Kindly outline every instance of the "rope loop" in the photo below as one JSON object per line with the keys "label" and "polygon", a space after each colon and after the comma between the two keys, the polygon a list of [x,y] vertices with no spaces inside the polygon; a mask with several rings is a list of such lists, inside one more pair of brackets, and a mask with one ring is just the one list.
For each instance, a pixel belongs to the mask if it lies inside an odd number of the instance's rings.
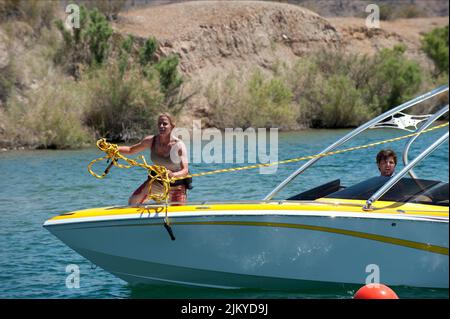
{"label": "rope loop", "polygon": [[[144,156],[140,156],[142,162],[130,159],[120,154],[118,145],[107,142],[105,138],[101,138],[96,142],[98,149],[106,153],[106,156],[95,159],[89,163],[88,170],[90,174],[97,178],[102,179],[107,175],[111,166],[115,166],[119,168],[124,168],[139,167],[144,168],[147,172],[149,183],[148,193],[144,201],[151,200],[158,202],[167,202],[169,195],[170,185],[174,180],[169,177],[166,167],[155,165],[148,165],[145,160]],[[103,174],[99,175],[93,171],[92,166],[97,162],[102,161],[103,160],[111,161],[108,167]],[[157,185],[162,186],[162,192],[158,193],[157,192],[153,193],[151,189]],[[128,165],[119,163],[119,160],[125,161]]]}

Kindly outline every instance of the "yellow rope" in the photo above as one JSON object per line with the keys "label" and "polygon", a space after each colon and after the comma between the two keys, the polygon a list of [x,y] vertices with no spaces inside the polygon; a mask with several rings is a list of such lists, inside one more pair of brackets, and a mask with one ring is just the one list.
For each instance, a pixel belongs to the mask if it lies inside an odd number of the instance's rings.
{"label": "yellow rope", "polygon": [[[167,201],[170,187],[170,184],[173,180],[169,178],[167,170],[165,167],[156,165],[148,165],[145,160],[144,156],[140,156],[142,160],[142,163],[132,159],[130,159],[120,154],[118,145],[106,142],[106,139],[103,138],[97,141],[97,147],[108,155],[91,161],[88,167],[89,173],[95,177],[101,179],[107,175],[107,170],[101,175],[96,174],[92,169],[92,165],[97,162],[103,160],[111,160],[114,166],[121,168],[129,168],[136,166],[146,169],[149,177],[149,187],[146,200],[154,200],[158,202]],[[152,188],[156,182],[163,186],[163,192],[158,194],[159,193],[152,194]],[[122,160],[128,163],[130,165],[119,164],[117,160]]]}
{"label": "yellow rope", "polygon": [[449,125],[449,123],[446,123],[430,128],[418,133],[414,133],[394,138],[368,144],[330,152],[308,156],[301,157],[292,159],[284,160],[276,162],[264,164],[258,164],[240,167],[234,168],[222,169],[188,175],[180,178],[176,178],[175,180],[187,178],[192,177],[197,177],[214,174],[228,172],[245,170],[258,168],[290,163],[313,159],[313,158],[330,156],[347,152],[363,149],[376,146],[383,144],[397,141],[432,131]]}
{"label": "yellow rope", "polygon": [[[94,163],[105,159],[113,161],[113,165],[120,168],[129,168],[136,166],[146,169],[150,180],[149,191],[146,200],[151,199],[159,202],[168,200],[168,195],[170,187],[170,183],[191,177],[198,177],[215,174],[228,172],[232,172],[252,169],[277,165],[302,161],[320,157],[324,157],[377,146],[383,144],[397,141],[432,131],[449,125],[449,123],[445,123],[422,131],[402,136],[381,141],[335,151],[325,153],[285,160],[264,164],[258,164],[234,168],[222,169],[188,175],[183,177],[173,178],[169,178],[166,168],[158,165],[148,165],[145,160],[144,156],[140,156],[142,160],[142,163],[125,157],[119,153],[117,145],[109,143],[103,138],[97,141],[97,147],[108,155],[94,160],[88,166],[88,171],[94,176],[98,178],[104,178],[108,172],[106,171],[101,175],[95,174],[91,168]],[[162,194],[151,194],[151,188],[154,182],[158,182],[163,186],[164,190]],[[125,161],[130,165],[123,165],[116,162],[120,159]],[[154,172],[153,176],[150,172]]]}

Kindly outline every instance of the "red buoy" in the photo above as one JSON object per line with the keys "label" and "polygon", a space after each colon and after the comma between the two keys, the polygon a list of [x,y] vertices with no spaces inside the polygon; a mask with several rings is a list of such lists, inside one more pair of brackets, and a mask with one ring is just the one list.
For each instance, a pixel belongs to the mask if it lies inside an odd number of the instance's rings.
{"label": "red buoy", "polygon": [[354,296],[354,299],[399,299],[399,298],[395,292],[390,288],[385,285],[381,284],[369,284],[364,286],[357,291]]}

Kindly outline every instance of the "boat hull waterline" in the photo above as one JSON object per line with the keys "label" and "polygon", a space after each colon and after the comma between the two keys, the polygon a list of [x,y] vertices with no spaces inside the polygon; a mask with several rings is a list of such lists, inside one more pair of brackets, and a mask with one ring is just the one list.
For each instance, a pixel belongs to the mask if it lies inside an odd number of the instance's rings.
{"label": "boat hull waterline", "polygon": [[182,211],[169,214],[170,225],[177,240],[171,240],[164,226],[164,212],[154,213],[142,213],[142,209],[122,208],[102,208],[91,210],[89,216],[78,214],[48,220],[44,225],[50,232],[75,251],[103,269],[132,284],[168,284],[235,289],[241,288],[288,289],[302,289],[345,284],[363,285],[371,278],[391,286],[406,286],[436,288],[448,288],[449,277],[448,258],[448,212],[425,215],[416,214],[412,215],[385,213],[362,213],[340,209],[324,211],[287,210],[271,205],[260,210],[251,210],[247,208],[226,210],[226,205],[222,205],[221,209],[206,208],[207,212],[197,211]]}

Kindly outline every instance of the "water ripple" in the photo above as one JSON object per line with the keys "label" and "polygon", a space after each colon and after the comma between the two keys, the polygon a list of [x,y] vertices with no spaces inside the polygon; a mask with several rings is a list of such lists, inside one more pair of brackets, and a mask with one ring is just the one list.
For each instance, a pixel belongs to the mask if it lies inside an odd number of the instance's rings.
{"label": "water ripple", "polygon": [[[299,291],[288,292],[253,290],[226,291],[213,289],[197,289],[174,287],[132,287],[99,268],[92,270],[90,262],[77,254],[46,231],[41,225],[45,220],[60,213],[84,208],[125,204],[133,191],[146,177],[146,173],[141,169],[125,170],[113,170],[106,180],[97,180],[87,173],[86,166],[91,160],[101,155],[95,148],[75,151],[24,151],[0,153],[0,171],[2,175],[0,182],[0,237],[0,298],[351,298],[355,290],[345,287],[335,290]],[[276,175],[262,175],[256,170],[210,176],[194,179],[194,188],[189,195],[190,201],[257,199],[262,198],[302,163],[278,166]],[[295,181],[290,188],[280,194],[281,199],[338,177],[347,185],[378,174],[374,161],[377,149],[352,152],[323,159],[317,165]],[[278,160],[316,154],[339,136],[346,134],[348,130],[280,133]],[[448,143],[427,159],[427,165],[416,167],[416,173],[423,178],[448,178]],[[448,290],[440,290],[401,288],[398,295],[405,298],[448,298]],[[80,289],[70,289],[65,286],[66,268],[70,264],[78,264],[81,272]],[[385,138],[391,133],[380,129],[372,137],[364,133],[349,145],[359,145]],[[229,164],[192,164],[191,171],[196,172],[234,166]],[[405,144],[399,142],[388,145],[398,151]],[[429,141],[438,135],[429,134],[422,140]],[[411,157],[419,151],[420,147],[412,150]]]}

